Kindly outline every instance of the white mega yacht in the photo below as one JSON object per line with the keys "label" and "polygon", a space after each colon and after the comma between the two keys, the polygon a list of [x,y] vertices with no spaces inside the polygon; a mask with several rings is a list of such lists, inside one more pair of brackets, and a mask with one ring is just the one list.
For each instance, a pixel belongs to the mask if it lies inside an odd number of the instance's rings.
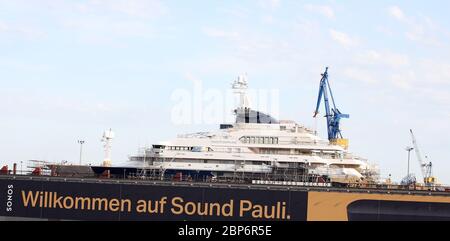
{"label": "white mega yacht", "polygon": [[310,182],[314,181],[325,182],[351,183],[365,181],[376,181],[378,174],[378,169],[375,165],[369,164],[367,160],[350,153],[347,148],[319,137],[314,131],[292,121],[280,121],[267,114],[250,108],[247,93],[248,83],[245,76],[240,76],[233,84],[233,88],[240,100],[239,106],[233,111],[236,116],[235,124],[220,124],[220,129],[216,131],[181,135],[172,140],[158,143],[136,155],[130,156],[129,165],[158,173],[158,175],[173,175],[194,178],[240,178],[253,181],[257,180],[292,181]]}

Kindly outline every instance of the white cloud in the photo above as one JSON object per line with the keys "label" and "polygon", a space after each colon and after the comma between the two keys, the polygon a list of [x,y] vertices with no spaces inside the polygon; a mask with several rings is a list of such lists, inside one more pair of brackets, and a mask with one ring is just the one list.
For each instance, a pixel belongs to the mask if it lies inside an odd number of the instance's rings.
{"label": "white cloud", "polygon": [[87,17],[83,19],[78,18],[65,21],[63,24],[67,28],[79,30],[85,33],[99,34],[101,35],[108,34],[124,36],[131,36],[135,37],[140,36],[146,36],[151,33],[151,29],[149,25],[144,23],[140,21],[111,21],[107,18],[91,17]]}
{"label": "white cloud", "polygon": [[58,113],[59,116],[67,116],[75,113],[87,115],[96,116],[118,111],[118,103],[113,104],[102,101],[98,99],[85,99],[81,98],[79,99],[64,95],[47,93],[38,91],[31,91],[19,89],[7,89],[0,91],[3,100],[0,104],[1,109],[9,113],[17,115],[43,116],[52,113]]}
{"label": "white cloud", "polygon": [[397,6],[390,6],[388,9],[388,13],[393,17],[400,21],[407,22],[408,20],[406,16],[401,8]]}
{"label": "white cloud", "polygon": [[93,12],[97,13],[107,11],[124,14],[131,17],[140,18],[154,18],[159,17],[167,13],[167,9],[160,0],[90,0],[84,4],[78,4],[77,7],[80,11],[87,13],[91,13]]}
{"label": "white cloud", "polygon": [[[225,48],[233,50],[233,53],[227,53],[226,56],[235,56],[228,59],[233,59],[233,66],[236,62],[236,58],[240,61],[253,64],[256,63],[262,65],[270,63],[274,64],[279,63],[287,64],[286,62],[290,61],[298,55],[297,45],[292,43],[288,40],[281,38],[278,36],[268,36],[267,34],[250,30],[244,32],[240,31],[230,30],[213,27],[203,27],[202,32],[207,36],[218,39],[222,41],[226,41]],[[227,63],[228,66],[231,63]]]}
{"label": "white cloud", "polygon": [[330,29],[329,32],[333,40],[342,45],[346,47],[349,47],[354,46],[358,44],[358,40],[355,38],[351,37],[347,34],[343,32],[338,31],[333,29]]}
{"label": "white cloud", "polygon": [[4,32],[8,31],[9,28],[7,24],[3,22],[0,22],[0,32]]}
{"label": "white cloud", "polygon": [[11,23],[7,22],[4,22],[0,20],[0,34],[2,34],[12,36],[16,36],[25,38],[30,39],[36,39],[45,37],[47,35],[42,31],[41,31],[36,28],[29,25]]}
{"label": "white cloud", "polygon": [[406,38],[412,41],[418,42],[424,44],[434,46],[439,46],[443,45],[441,43],[437,37],[433,35],[433,33],[423,25],[421,24],[411,24],[410,26],[410,30],[405,33]]}
{"label": "white cloud", "polygon": [[376,31],[381,33],[385,35],[392,36],[394,35],[394,31],[389,27],[381,25],[379,25],[376,27]]}
{"label": "white cloud", "polygon": [[202,29],[204,30],[203,31],[207,36],[217,38],[222,38],[230,40],[237,40],[240,38],[240,34],[238,32],[234,31],[228,31],[216,28],[206,27]]}
{"label": "white cloud", "polygon": [[425,59],[423,60],[418,62],[418,66],[419,70],[423,73],[423,78],[422,76],[423,81],[427,84],[436,84],[447,85],[447,87],[450,87],[450,63],[444,62],[444,61],[429,59]]}
{"label": "white cloud", "polygon": [[66,16],[58,12],[54,14],[57,16],[57,22],[66,30],[70,31],[74,36],[75,40],[85,44],[98,45],[104,44],[114,47],[123,47],[128,44],[120,38],[151,38],[155,36],[156,27],[153,20],[157,19],[167,14],[168,10],[161,0],[88,0],[87,1],[74,3],[65,1],[57,3],[49,2],[48,5],[55,9],[65,9],[64,11],[73,13]]}
{"label": "white cloud", "polygon": [[386,50],[381,51],[375,50],[369,50],[355,55],[352,62],[349,63],[352,65],[344,70],[344,75],[350,79],[361,81],[370,84],[378,83],[385,88],[396,90],[407,91],[410,93],[414,93],[422,98],[426,98],[437,104],[444,105],[449,105],[450,103],[448,96],[450,96],[449,87],[450,89],[450,63],[444,60],[424,59],[419,57],[413,58],[407,55]]}
{"label": "white cloud", "polygon": [[375,78],[371,72],[365,69],[352,67],[351,67],[344,69],[344,76],[348,77],[347,78],[359,81],[361,81],[368,84],[374,84],[379,82],[379,81],[376,77]]}
{"label": "white cloud", "polygon": [[281,0],[260,0],[260,5],[264,8],[275,9],[279,7],[280,7],[281,3]]}
{"label": "white cloud", "polygon": [[273,24],[275,20],[274,19],[272,15],[267,15],[263,17],[262,20],[264,23],[269,24]]}
{"label": "white cloud", "polygon": [[357,63],[366,65],[379,64],[394,68],[403,66],[407,66],[410,62],[410,60],[408,56],[403,54],[396,53],[391,51],[384,51],[370,50],[363,53],[360,53],[355,56],[355,60]]}
{"label": "white cloud", "polygon": [[408,90],[412,88],[413,87],[412,83],[416,80],[416,73],[413,71],[406,71],[408,72],[403,72],[395,73],[391,75],[390,80],[394,86],[404,90]]}
{"label": "white cloud", "polygon": [[416,42],[427,45],[433,46],[442,47],[442,43],[437,36],[443,34],[447,33],[447,29],[441,28],[430,18],[426,16],[421,15],[418,17],[412,17],[408,16],[397,6],[390,6],[388,10],[389,15],[393,17],[397,20],[405,25],[407,29],[405,32],[405,37],[410,40]]}
{"label": "white cloud", "polygon": [[320,24],[318,22],[304,19],[299,19],[298,21],[294,22],[292,28],[294,33],[298,34],[298,38],[305,38],[312,39],[317,38],[321,30]]}
{"label": "white cloud", "polygon": [[435,101],[435,102],[444,106],[449,106],[450,104],[450,91],[445,89],[427,88],[420,88],[422,89],[418,90],[422,95]]}
{"label": "white cloud", "polygon": [[331,6],[327,5],[321,5],[307,4],[303,7],[308,11],[318,13],[330,19],[334,19],[335,18],[335,14],[333,9]]}
{"label": "white cloud", "polygon": [[98,16],[87,16],[83,18],[76,17],[74,18],[61,20],[61,24],[64,29],[70,31],[75,37],[74,39],[80,43],[92,45],[107,45],[111,47],[126,47],[128,43],[121,40],[124,38],[150,38],[154,37],[154,28],[151,24],[136,20],[114,20],[109,18]]}
{"label": "white cloud", "polygon": [[229,15],[234,18],[247,18],[249,14],[248,10],[244,8],[231,8],[227,9],[220,9],[220,11],[224,13]]}
{"label": "white cloud", "polygon": [[409,64],[409,57],[405,55],[401,54],[394,53],[390,52],[384,52],[379,60],[388,65],[393,67],[404,66]]}

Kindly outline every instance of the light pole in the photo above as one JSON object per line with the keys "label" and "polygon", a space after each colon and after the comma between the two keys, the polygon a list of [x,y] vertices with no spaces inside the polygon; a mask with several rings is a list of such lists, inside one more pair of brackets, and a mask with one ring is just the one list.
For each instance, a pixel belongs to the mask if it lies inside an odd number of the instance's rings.
{"label": "light pole", "polygon": [[22,176],[23,174],[23,161],[20,161],[21,165],[21,170],[20,171]]}
{"label": "light pole", "polygon": [[86,142],[83,140],[78,140],[78,142],[80,145],[80,157],[79,164],[81,167],[82,163],[82,152],[83,144]]}
{"label": "light pole", "polygon": [[408,160],[407,173],[407,177],[409,177],[410,169],[410,152],[415,148],[407,146],[405,149],[408,153]]}

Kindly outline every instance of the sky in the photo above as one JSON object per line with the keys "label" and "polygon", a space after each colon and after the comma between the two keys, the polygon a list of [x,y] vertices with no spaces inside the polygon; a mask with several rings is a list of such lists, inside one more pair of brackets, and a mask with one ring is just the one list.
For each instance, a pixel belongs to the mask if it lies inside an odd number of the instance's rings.
{"label": "sky", "polygon": [[[410,128],[414,130],[422,154],[433,162],[433,172],[440,182],[450,184],[450,165],[448,152],[450,145],[450,24],[449,1],[311,1],[289,0],[232,0],[226,1],[182,0],[0,0],[0,164],[36,159],[41,160],[79,162],[79,147],[77,140],[85,140],[83,158],[86,163],[99,164],[103,157],[101,138],[103,130],[112,128],[115,133],[112,152],[113,162],[124,161],[140,147],[173,138],[178,134],[217,129],[221,121],[200,119],[191,123],[177,123],[173,117],[173,111],[180,101],[174,93],[180,90],[195,94],[196,83],[202,86],[200,105],[208,108],[207,90],[226,91],[236,76],[246,72],[251,89],[277,91],[269,100],[277,101],[276,113],[282,119],[291,119],[318,130],[320,135],[326,139],[325,119],[312,119],[316,103],[320,75],[328,65],[330,82],[339,109],[351,117],[341,121],[344,137],[350,139],[350,151],[379,165],[383,179],[390,174],[396,182],[406,175],[407,157],[405,147],[411,145]],[[420,179],[420,171],[416,156],[412,152],[411,169]],[[192,116],[202,115],[193,109]]]}

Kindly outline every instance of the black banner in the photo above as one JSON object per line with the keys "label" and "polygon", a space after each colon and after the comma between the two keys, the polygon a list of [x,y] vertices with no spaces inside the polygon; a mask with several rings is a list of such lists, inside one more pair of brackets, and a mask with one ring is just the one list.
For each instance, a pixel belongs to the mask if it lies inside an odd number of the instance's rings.
{"label": "black banner", "polygon": [[307,216],[307,192],[292,191],[258,190],[234,188],[169,186],[142,184],[122,184],[74,182],[35,180],[16,180],[0,179],[0,216],[24,217],[63,220],[76,220],[117,221],[121,220],[160,221],[220,221],[305,221]]}

